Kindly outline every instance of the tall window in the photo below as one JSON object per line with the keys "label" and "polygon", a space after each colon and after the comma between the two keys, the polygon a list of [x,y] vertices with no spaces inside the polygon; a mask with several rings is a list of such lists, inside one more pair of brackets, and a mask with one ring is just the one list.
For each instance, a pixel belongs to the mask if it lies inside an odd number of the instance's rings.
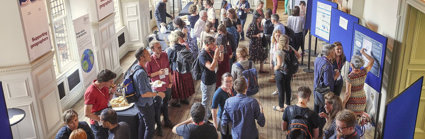
{"label": "tall window", "polygon": [[115,25],[115,30],[118,31],[124,26],[122,21],[121,12],[121,5],[120,0],[114,0],[114,9],[115,15],[114,19]]}
{"label": "tall window", "polygon": [[55,70],[57,74],[58,75],[59,75],[65,71],[67,66],[69,66],[73,59],[71,52],[68,33],[69,35],[68,28],[68,21],[69,21],[64,0],[50,0],[50,10],[52,30],[54,39],[54,45],[55,53],[54,60]]}

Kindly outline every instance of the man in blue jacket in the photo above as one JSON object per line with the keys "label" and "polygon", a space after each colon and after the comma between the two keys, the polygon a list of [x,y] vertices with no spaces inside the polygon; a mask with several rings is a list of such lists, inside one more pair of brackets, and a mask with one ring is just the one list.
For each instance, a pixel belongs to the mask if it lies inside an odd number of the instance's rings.
{"label": "man in blue jacket", "polygon": [[159,1],[155,8],[155,10],[154,17],[155,15],[158,31],[160,28],[161,23],[167,24],[166,23],[166,17],[168,17],[172,19],[174,18],[174,17],[167,13],[166,10],[166,6],[167,0],[161,0],[163,1]]}

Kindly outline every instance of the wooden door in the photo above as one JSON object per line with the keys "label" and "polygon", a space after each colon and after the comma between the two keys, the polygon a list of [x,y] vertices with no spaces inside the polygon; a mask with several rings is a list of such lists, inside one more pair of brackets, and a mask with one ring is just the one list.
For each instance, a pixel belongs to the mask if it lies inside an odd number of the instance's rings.
{"label": "wooden door", "polygon": [[[396,82],[395,91],[396,95],[398,94],[410,85],[420,77],[425,75],[425,14],[418,10],[410,6],[409,5],[407,16],[405,31],[402,48],[400,48],[400,55],[398,61],[401,64],[398,64],[399,73],[395,73],[395,76],[398,76]],[[424,139],[425,137],[425,87],[423,87],[420,102],[417,120],[415,134],[415,139]]]}

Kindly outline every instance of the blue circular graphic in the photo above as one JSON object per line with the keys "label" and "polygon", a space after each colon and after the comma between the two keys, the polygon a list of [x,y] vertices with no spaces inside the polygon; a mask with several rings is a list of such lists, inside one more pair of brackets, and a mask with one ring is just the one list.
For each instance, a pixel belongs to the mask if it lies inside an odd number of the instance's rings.
{"label": "blue circular graphic", "polygon": [[94,55],[92,50],[88,49],[85,49],[83,53],[81,59],[81,64],[83,71],[87,73],[91,71],[93,67],[94,63]]}

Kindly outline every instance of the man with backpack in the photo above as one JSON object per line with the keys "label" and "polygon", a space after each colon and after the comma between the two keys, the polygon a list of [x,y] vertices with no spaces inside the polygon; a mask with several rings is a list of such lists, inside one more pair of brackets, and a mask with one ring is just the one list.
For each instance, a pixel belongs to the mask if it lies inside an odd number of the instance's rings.
{"label": "man with backpack", "polygon": [[285,108],[283,115],[282,130],[284,131],[288,131],[287,133],[287,137],[288,139],[297,138],[302,138],[309,139],[318,138],[319,136],[318,119],[318,115],[311,110],[307,107],[307,104],[310,100],[311,91],[308,87],[304,86],[303,86],[299,88],[298,89],[298,101],[296,105],[291,105]]}
{"label": "man with backpack", "polygon": [[205,45],[199,55],[199,62],[202,66],[201,84],[200,86],[202,94],[202,105],[206,108],[204,121],[208,121],[208,119],[211,115],[211,107],[213,95],[215,91],[216,87],[216,82],[217,78],[216,76],[216,72],[218,68],[218,62],[223,60],[223,47],[217,48],[216,47],[214,38],[210,36],[206,36],[204,40]]}

